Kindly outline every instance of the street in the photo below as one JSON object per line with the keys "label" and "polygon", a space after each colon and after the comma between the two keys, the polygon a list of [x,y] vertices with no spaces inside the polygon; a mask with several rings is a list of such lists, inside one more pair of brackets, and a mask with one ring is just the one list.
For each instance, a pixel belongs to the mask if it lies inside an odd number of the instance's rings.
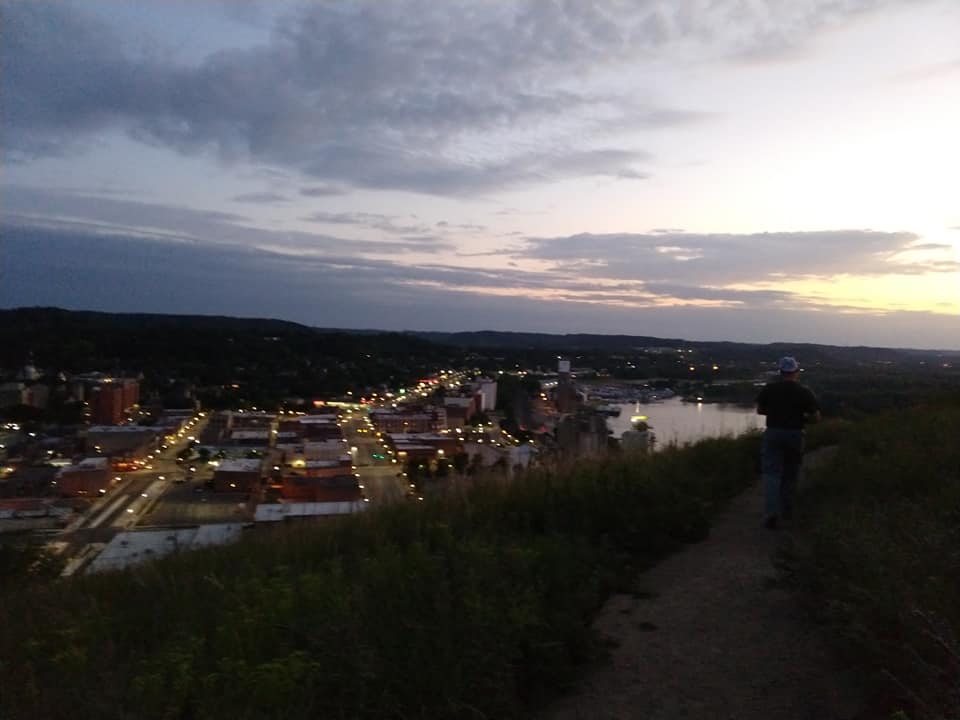
{"label": "street", "polygon": [[[382,447],[371,424],[366,410],[356,410],[351,413],[345,413],[342,429],[350,447],[356,447],[356,465],[360,483],[366,496],[373,506],[396,501],[405,499],[407,487],[403,479],[397,476],[404,471],[401,464],[393,463]],[[374,453],[386,456],[382,459],[374,457]]]}
{"label": "street", "polygon": [[[146,515],[149,524],[156,524],[150,513],[170,487],[177,487],[173,480],[186,476],[186,469],[176,462],[177,453],[189,445],[191,435],[197,437],[210,418],[206,417],[193,422],[167,450],[158,450],[150,462],[150,468],[116,475],[119,479],[107,494],[96,502],[81,516],[69,524],[61,533],[51,540],[50,546],[57,548],[64,557],[72,559],[82,554],[85,559],[92,557],[89,545],[109,542],[117,533],[143,523]],[[76,563],[69,563],[68,568],[71,572],[80,566]]]}

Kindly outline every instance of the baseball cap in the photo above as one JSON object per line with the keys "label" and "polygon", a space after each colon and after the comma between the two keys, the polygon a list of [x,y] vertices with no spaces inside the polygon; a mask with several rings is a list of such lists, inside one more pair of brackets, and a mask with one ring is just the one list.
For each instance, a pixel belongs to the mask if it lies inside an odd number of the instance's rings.
{"label": "baseball cap", "polygon": [[793,373],[798,371],[800,366],[797,360],[791,356],[785,356],[780,359],[778,363],[779,371],[782,373]]}

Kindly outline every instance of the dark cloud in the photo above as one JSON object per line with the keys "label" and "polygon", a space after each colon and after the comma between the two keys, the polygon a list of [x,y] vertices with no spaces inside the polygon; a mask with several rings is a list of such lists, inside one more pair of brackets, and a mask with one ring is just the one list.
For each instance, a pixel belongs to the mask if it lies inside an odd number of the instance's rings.
{"label": "dark cloud", "polygon": [[651,175],[649,173],[637,171],[632,169],[627,168],[618,172],[615,176],[620,179],[648,179]]}
{"label": "dark cloud", "polygon": [[437,227],[449,230],[459,230],[471,232],[482,232],[487,230],[487,226],[483,225],[466,223],[451,223],[447,221],[440,221],[436,223]]}
{"label": "dark cloud", "polygon": [[733,303],[744,303],[752,305],[767,305],[778,303],[796,302],[796,297],[793,293],[782,291],[750,290],[688,286],[668,283],[644,283],[644,287],[648,292],[671,299],[715,301]]}
{"label": "dark cloud", "polygon": [[865,275],[918,272],[948,272],[949,268],[934,262],[915,262],[897,261],[896,256],[911,247],[918,237],[910,232],[878,232],[866,230],[721,234],[668,233],[595,235],[585,234],[551,238],[530,238],[522,248],[506,252],[520,258],[553,261],[558,269],[594,277],[639,279],[652,282],[713,286],[804,277],[827,277],[845,273]]}
{"label": "dark cloud", "polygon": [[404,234],[411,233],[426,233],[430,228],[421,224],[398,224],[399,218],[382,214],[368,213],[345,213],[317,212],[303,218],[305,221],[325,224],[346,225],[356,225],[379,230],[390,233]]}
{"label": "dark cloud", "polygon": [[229,232],[247,218],[237,214],[144,202],[128,198],[18,186],[8,186],[4,188],[2,212],[58,220],[74,220],[119,226],[128,229],[147,230],[168,233],[172,227],[179,234],[215,240],[225,232]]}
{"label": "dark cloud", "polygon": [[[426,268],[412,282],[404,268],[380,262],[313,260],[238,247],[181,243],[97,234],[14,227],[6,229],[0,264],[5,280],[0,298],[3,307],[42,305],[127,312],[159,312],[283,318],[323,327],[441,330],[492,330],[619,333],[710,340],[821,342],[906,347],[960,347],[960,317],[943,314],[895,312],[847,314],[763,308],[623,307],[605,302],[579,302],[576,293],[567,293],[564,301],[537,300],[517,294],[483,295],[429,283],[442,275],[444,270]],[[855,334],[851,331],[851,317],[856,317]],[[451,284],[465,278],[450,277]]]}
{"label": "dark cloud", "polygon": [[327,185],[325,186],[319,186],[305,187],[300,189],[300,195],[307,197],[323,197],[341,195],[345,193],[344,189],[333,186]]}
{"label": "dark cloud", "polygon": [[289,198],[279,194],[271,192],[256,192],[237,195],[232,198],[233,202],[248,203],[263,204],[282,203],[289,202]]}
{"label": "dark cloud", "polygon": [[[451,3],[422,0],[370,2],[308,4],[278,22],[270,41],[260,46],[219,51],[190,66],[177,62],[175,54],[141,49],[150,43],[126,43],[120,31],[89,18],[81,4],[26,2],[4,4],[2,53],[4,106],[3,141],[10,160],[67,152],[105,130],[116,129],[142,141],[190,154],[211,150],[225,160],[247,160],[312,176],[321,184],[300,190],[307,197],[322,197],[352,186],[456,195],[577,176],[642,179],[649,174],[650,155],[624,144],[621,133],[709,121],[710,112],[657,106],[641,86],[611,91],[592,81],[611,71],[642,69],[652,56],[671,51],[701,59],[802,44],[814,33],[877,4],[868,0],[814,0],[805,3],[705,4],[607,1],[572,3],[519,0],[513,3]],[[510,141],[521,130],[527,140]]]}
{"label": "dark cloud", "polygon": [[[44,224],[51,227],[96,226],[103,232],[174,238],[212,245],[237,244],[253,248],[268,247],[277,251],[316,254],[360,255],[385,253],[430,252],[454,249],[449,242],[436,236],[400,237],[386,241],[344,238],[327,234],[272,230],[251,225],[247,218],[235,214],[164,205],[110,197],[12,186],[5,191],[1,213],[6,223],[37,224],[42,217]],[[381,223],[397,234],[403,229],[390,226],[387,216],[375,216],[387,218]]]}

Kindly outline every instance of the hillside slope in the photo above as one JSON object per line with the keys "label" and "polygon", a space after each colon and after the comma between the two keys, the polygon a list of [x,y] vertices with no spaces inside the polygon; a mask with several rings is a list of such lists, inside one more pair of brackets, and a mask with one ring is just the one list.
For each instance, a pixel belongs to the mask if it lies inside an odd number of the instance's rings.
{"label": "hillside slope", "polygon": [[[654,720],[733,718],[740,720],[838,720],[858,717],[866,704],[864,692],[828,646],[822,628],[813,624],[795,594],[780,581],[774,566],[779,545],[790,537],[761,528],[761,490],[756,486],[740,495],[717,521],[709,539],[671,557],[641,576],[638,593],[613,595],[598,616],[594,628],[613,645],[610,662],[587,675],[576,692],[542,715],[543,720],[624,720],[635,718]],[[807,459],[814,463],[823,458],[823,450]]]}

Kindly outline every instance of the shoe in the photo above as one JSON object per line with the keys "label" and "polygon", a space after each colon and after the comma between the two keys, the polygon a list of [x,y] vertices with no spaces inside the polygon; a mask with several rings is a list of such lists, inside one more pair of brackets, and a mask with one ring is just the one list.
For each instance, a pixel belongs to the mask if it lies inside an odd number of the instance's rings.
{"label": "shoe", "polygon": [[774,530],[778,529],[778,518],[775,516],[769,516],[764,522],[763,527],[767,529]]}

